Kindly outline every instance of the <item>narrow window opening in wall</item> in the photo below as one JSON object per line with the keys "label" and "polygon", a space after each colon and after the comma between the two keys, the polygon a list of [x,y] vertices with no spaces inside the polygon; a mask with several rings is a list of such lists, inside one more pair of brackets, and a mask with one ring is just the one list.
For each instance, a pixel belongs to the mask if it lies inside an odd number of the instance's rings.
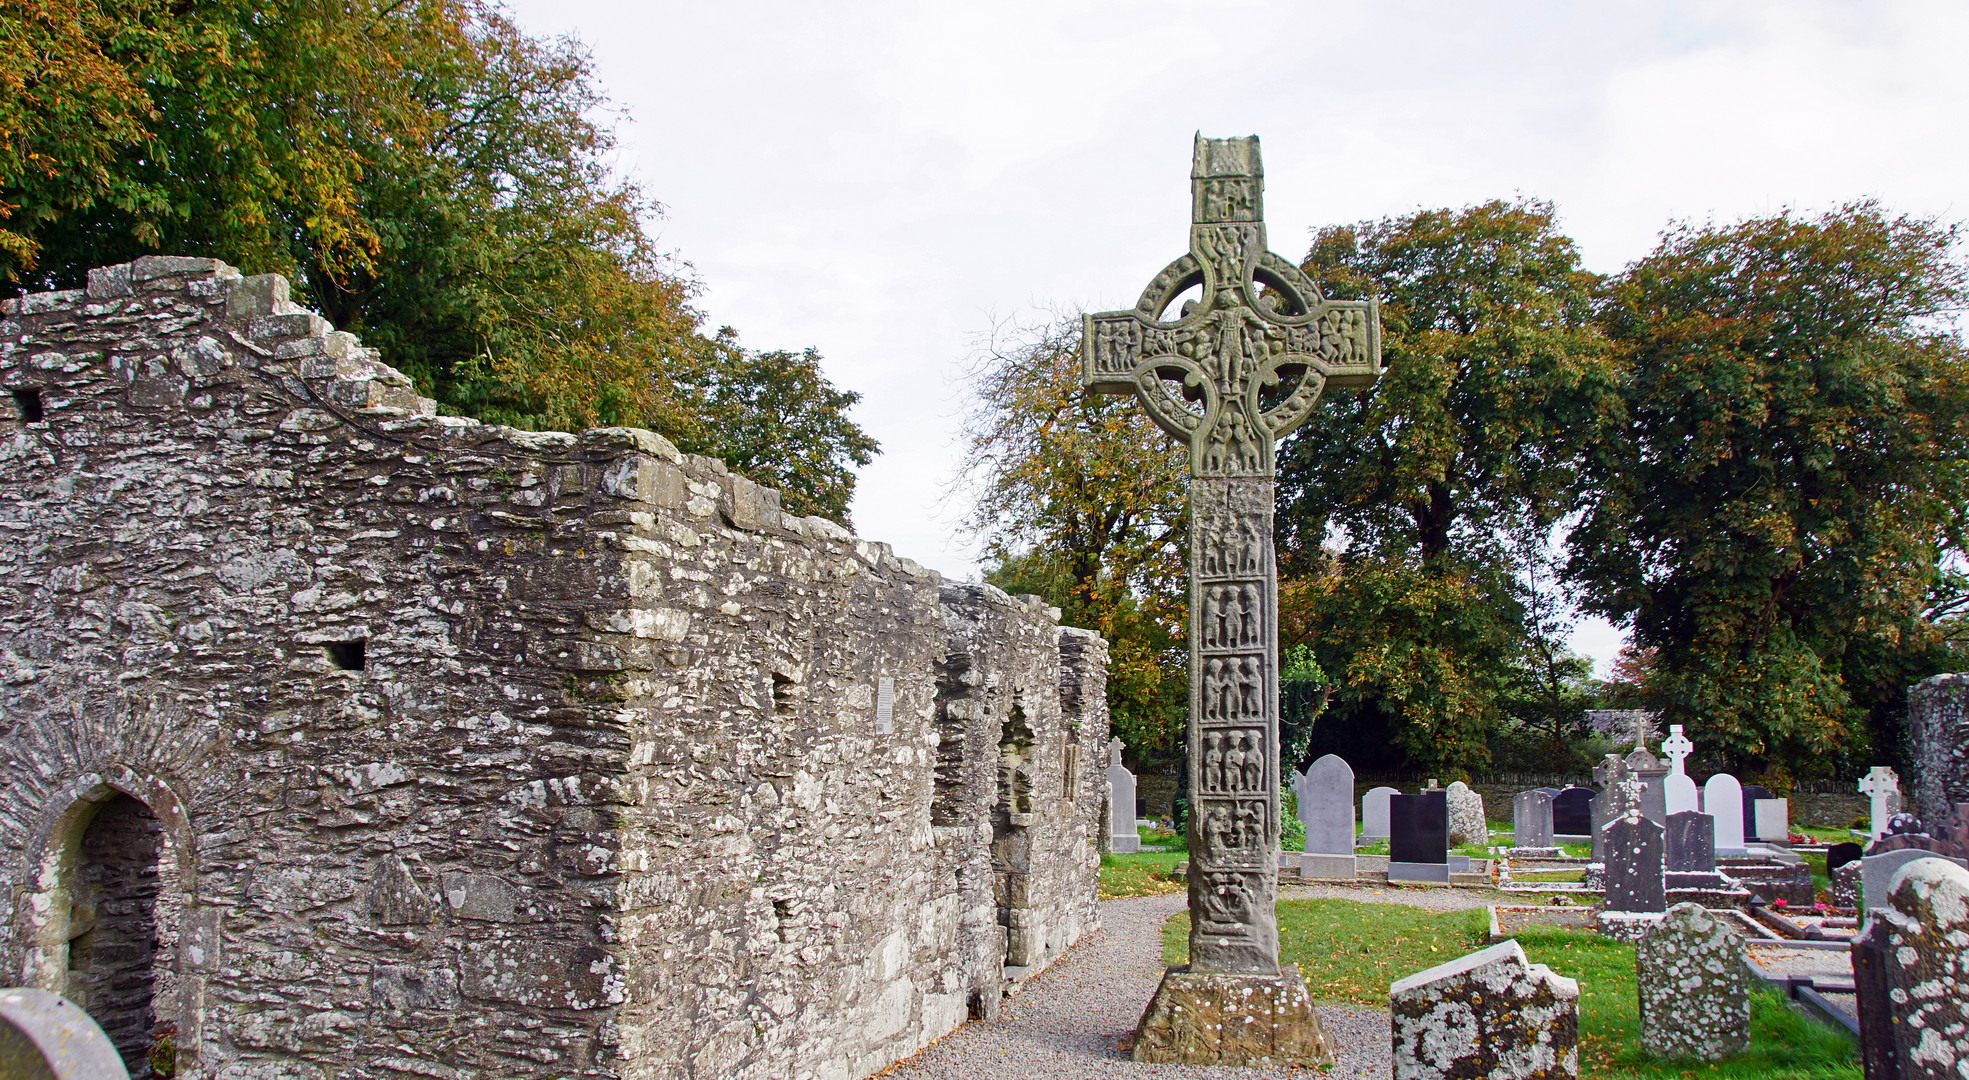
{"label": "narrow window opening in wall", "polygon": [[776,716],[791,716],[795,714],[798,702],[798,684],[789,676],[775,671],[771,673],[772,683],[773,711]]}
{"label": "narrow window opening in wall", "polygon": [[1062,789],[1062,797],[1069,800],[1077,799],[1079,792],[1079,745],[1070,741],[1065,747]]}
{"label": "narrow window opening in wall", "polygon": [[12,394],[23,423],[39,423],[44,421],[45,415],[40,391],[36,389],[13,389]]}
{"label": "narrow window opening in wall", "polygon": [[330,660],[339,670],[359,671],[364,670],[366,665],[366,640],[355,640],[344,642],[333,642],[326,644],[325,649]]}
{"label": "narrow window opening in wall", "polygon": [[157,1015],[158,976],[161,969],[158,911],[161,888],[160,857],[164,849],[162,825],[145,803],[120,793],[99,806],[82,836],[71,891],[67,997],[81,1005],[104,1030],[134,1076],[151,1076],[150,1057],[169,1034]]}

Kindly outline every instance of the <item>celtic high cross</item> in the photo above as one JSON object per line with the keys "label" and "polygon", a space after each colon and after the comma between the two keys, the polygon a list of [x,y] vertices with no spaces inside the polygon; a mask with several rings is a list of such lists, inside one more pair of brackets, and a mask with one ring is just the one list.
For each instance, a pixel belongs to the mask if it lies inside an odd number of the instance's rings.
{"label": "celtic high cross", "polygon": [[[1083,382],[1097,393],[1135,394],[1158,426],[1188,446],[1190,465],[1190,717],[1188,726],[1190,971],[1201,973],[1278,973],[1275,899],[1281,827],[1278,731],[1277,584],[1273,539],[1276,441],[1305,420],[1325,386],[1367,386],[1380,374],[1378,311],[1373,301],[1328,301],[1296,266],[1266,249],[1258,138],[1204,139],[1195,140],[1190,250],[1151,281],[1133,310],[1086,315],[1083,327]],[[1201,295],[1172,314],[1171,304],[1194,287]]]}

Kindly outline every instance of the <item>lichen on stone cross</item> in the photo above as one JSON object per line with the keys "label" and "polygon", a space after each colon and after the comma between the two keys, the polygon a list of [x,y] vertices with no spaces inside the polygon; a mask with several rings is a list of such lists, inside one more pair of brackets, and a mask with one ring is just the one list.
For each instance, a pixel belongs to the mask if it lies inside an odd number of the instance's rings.
{"label": "lichen on stone cross", "polygon": [[[1275,974],[1278,970],[1274,904],[1281,823],[1273,514],[1276,441],[1304,421],[1325,387],[1369,385],[1380,373],[1378,313],[1373,301],[1329,301],[1294,264],[1267,250],[1262,208],[1262,171],[1257,137],[1215,140],[1198,137],[1193,148],[1191,249],[1154,277],[1132,310],[1085,315],[1082,347],[1083,383],[1095,392],[1134,394],[1157,425],[1188,446],[1190,466],[1190,717],[1189,730],[1191,968],[1193,972]],[[1169,309],[1192,287],[1200,296],[1173,313]]]}

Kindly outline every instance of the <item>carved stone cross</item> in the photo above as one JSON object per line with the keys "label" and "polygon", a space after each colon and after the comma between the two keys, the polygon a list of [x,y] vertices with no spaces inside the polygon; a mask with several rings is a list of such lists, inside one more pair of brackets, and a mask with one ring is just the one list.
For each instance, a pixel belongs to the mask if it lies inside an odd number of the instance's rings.
{"label": "carved stone cross", "polygon": [[1858,785],[1859,792],[1871,798],[1870,832],[1875,840],[1886,834],[1888,821],[1897,810],[1891,804],[1900,794],[1898,774],[1890,767],[1876,765]]}
{"label": "carved stone cross", "polygon": [[[1366,386],[1380,374],[1378,313],[1373,301],[1328,301],[1295,265],[1268,250],[1262,212],[1262,171],[1257,138],[1196,139],[1189,251],[1153,278],[1133,309],[1084,316],[1083,383],[1096,392],[1136,395],[1156,424],[1188,447],[1190,466],[1190,718],[1188,730],[1191,972],[1272,975],[1279,972],[1274,906],[1281,830],[1278,732],[1277,589],[1273,536],[1276,441],[1305,420],[1325,386]],[[1194,287],[1200,296],[1172,312],[1176,299]]]}
{"label": "carved stone cross", "polygon": [[1675,775],[1684,775],[1684,761],[1694,750],[1694,743],[1685,736],[1683,725],[1671,725],[1671,735],[1662,743],[1661,750],[1672,761],[1671,772]]}

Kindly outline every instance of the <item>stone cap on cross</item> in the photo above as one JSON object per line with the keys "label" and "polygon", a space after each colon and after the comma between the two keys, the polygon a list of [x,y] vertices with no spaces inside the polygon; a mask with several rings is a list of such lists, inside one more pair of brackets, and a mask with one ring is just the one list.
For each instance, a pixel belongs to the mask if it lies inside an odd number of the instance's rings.
{"label": "stone cap on cross", "polygon": [[[1325,386],[1364,386],[1381,374],[1379,310],[1375,301],[1329,301],[1297,266],[1268,250],[1262,212],[1263,173],[1257,136],[1209,140],[1197,135],[1193,160],[1191,250],[1154,277],[1132,310],[1084,315],[1081,353],[1084,385],[1098,393],[1135,394],[1156,424],[1189,447],[1192,476],[1274,476],[1276,440],[1304,421]],[[1171,316],[1170,307],[1192,287],[1201,292]]]}

